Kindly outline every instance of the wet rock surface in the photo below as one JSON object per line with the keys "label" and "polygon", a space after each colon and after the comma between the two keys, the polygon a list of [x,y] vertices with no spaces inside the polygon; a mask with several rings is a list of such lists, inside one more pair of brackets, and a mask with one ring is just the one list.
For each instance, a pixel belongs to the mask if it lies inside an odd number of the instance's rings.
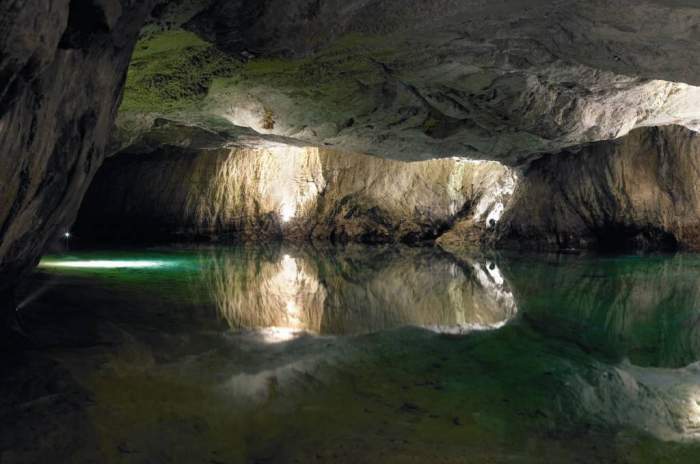
{"label": "wet rock surface", "polygon": [[146,140],[108,161],[86,197],[75,231],[86,240],[116,239],[161,241],[190,239],[222,241],[255,241],[279,239],[377,243],[396,242],[434,244],[453,250],[480,247],[513,248],[524,250],[594,249],[611,251],[628,249],[667,250],[699,248],[700,201],[695,186],[700,176],[697,160],[700,149],[700,139],[695,132],[679,126],[637,129],[619,140],[583,145],[547,155],[517,169],[496,162],[455,159],[407,163],[324,149],[297,146],[241,135],[239,141],[247,140],[250,146],[230,149],[214,135],[195,129],[181,142],[169,133],[182,126],[167,124],[157,140],[180,145],[165,147]]}
{"label": "wet rock surface", "polygon": [[0,389],[3,393],[0,403],[0,415],[5,423],[13,426],[0,426],[0,458],[2,462],[12,464],[50,462],[94,462],[96,455],[94,447],[96,432],[89,424],[87,409],[92,401],[90,393],[80,386],[65,367],[41,353],[22,354],[14,352],[0,356],[0,367],[2,378]]}
{"label": "wet rock surface", "polygon": [[[14,289],[17,279],[36,263],[50,241],[67,231],[105,152],[117,154],[102,169],[83,206],[76,239],[295,240],[432,243],[448,248],[487,245],[527,248],[699,248],[698,139],[700,7],[691,0],[534,1],[306,0],[160,1],[145,29],[140,27],[153,2],[107,1],[0,1],[0,325],[13,325],[22,344],[0,332],[0,463],[53,462],[463,462],[466,456],[478,462],[660,462],[697,463],[700,437],[697,256],[533,259],[450,255],[431,248],[326,251],[278,248],[252,251],[170,249],[117,258],[77,252],[44,265],[19,292]],[[128,76],[129,56],[140,33]]]}
{"label": "wet rock surface", "polygon": [[[27,3],[8,1],[1,3],[0,116],[0,264],[1,286],[12,286],[16,275],[32,266],[48,241],[70,226],[86,187],[100,163],[111,135],[110,154],[139,141],[163,117],[217,134],[224,144],[237,144],[241,133],[291,142],[403,160],[422,160],[455,156],[502,161],[508,165],[525,166],[542,152],[553,152],[572,145],[618,137],[639,126],[675,124],[698,128],[697,31],[699,9],[693,2],[665,0],[594,2],[571,0],[529,2],[439,1],[247,1],[159,2],[145,28],[140,28],[152,2],[99,1],[86,4],[64,1],[52,4],[38,0]],[[369,228],[383,234],[423,234],[424,225],[410,232],[398,229],[382,213],[373,219],[363,210],[362,220],[336,233],[354,236]],[[473,242],[480,226],[461,221],[462,231],[451,236],[449,243]],[[112,123],[124,89],[117,134],[112,134]],[[139,30],[140,37],[127,79],[124,74]],[[349,205],[343,216],[363,206]]]}

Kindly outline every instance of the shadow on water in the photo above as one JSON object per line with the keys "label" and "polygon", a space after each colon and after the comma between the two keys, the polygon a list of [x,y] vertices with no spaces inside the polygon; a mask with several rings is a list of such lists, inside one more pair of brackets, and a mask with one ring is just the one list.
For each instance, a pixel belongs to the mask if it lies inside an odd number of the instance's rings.
{"label": "shadow on water", "polygon": [[83,252],[45,258],[23,295],[22,321],[40,348],[3,363],[0,439],[0,462],[457,462],[468,457],[475,462],[698,462],[700,451],[700,373],[697,334],[700,256],[456,256],[431,248],[349,246],[341,248],[277,245],[265,246],[151,249],[136,251]]}

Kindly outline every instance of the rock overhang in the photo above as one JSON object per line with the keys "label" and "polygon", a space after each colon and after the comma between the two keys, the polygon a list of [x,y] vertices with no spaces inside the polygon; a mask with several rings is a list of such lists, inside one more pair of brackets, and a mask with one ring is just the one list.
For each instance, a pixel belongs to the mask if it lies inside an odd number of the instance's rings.
{"label": "rock overhang", "polygon": [[166,3],[143,33],[132,63],[120,120],[131,135],[148,130],[154,117],[164,117],[208,129],[210,124],[248,127],[262,136],[280,136],[303,143],[409,161],[453,156],[497,160],[512,165],[527,163],[532,157],[578,144],[621,137],[636,127],[677,124],[696,130],[700,125],[700,95],[695,62],[700,8],[687,1],[585,2],[579,0],[522,2],[444,1],[303,1],[234,2]]}

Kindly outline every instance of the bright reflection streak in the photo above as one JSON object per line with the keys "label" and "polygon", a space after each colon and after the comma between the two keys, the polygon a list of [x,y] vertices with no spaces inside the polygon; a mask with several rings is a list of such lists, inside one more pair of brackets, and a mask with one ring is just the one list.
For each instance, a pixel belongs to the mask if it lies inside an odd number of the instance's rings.
{"label": "bright reflection streak", "polygon": [[285,342],[297,338],[306,333],[305,331],[288,327],[269,327],[258,331],[265,343],[272,343],[272,344]]}
{"label": "bright reflection streak", "polygon": [[108,269],[129,268],[133,269],[142,268],[157,268],[171,266],[174,264],[165,261],[147,260],[77,260],[65,261],[43,260],[39,263],[39,267],[65,268]]}

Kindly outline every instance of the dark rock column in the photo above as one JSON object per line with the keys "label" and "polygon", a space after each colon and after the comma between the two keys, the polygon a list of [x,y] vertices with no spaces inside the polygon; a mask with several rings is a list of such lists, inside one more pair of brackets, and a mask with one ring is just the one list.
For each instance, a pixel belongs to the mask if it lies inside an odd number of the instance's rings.
{"label": "dark rock column", "polygon": [[[103,159],[104,151],[110,137],[121,96],[132,51],[143,23],[152,5],[152,1],[110,0],[30,0],[24,1],[0,0],[0,277],[0,294],[4,298],[23,271],[30,269],[50,241],[72,222],[86,188]],[[0,307],[8,306],[7,301],[1,301]]]}

